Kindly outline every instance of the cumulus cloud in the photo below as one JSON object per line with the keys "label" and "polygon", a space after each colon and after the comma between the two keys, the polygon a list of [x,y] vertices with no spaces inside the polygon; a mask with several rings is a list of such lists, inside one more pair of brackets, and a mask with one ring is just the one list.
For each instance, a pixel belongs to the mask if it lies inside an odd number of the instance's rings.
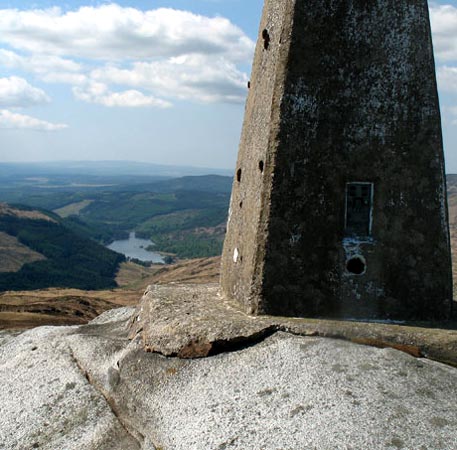
{"label": "cumulus cloud", "polygon": [[457,107],[453,106],[441,106],[441,116],[443,124],[456,126],[457,124]]}
{"label": "cumulus cloud", "polygon": [[457,67],[447,66],[442,66],[437,68],[437,79],[440,90],[447,92],[457,92]]}
{"label": "cumulus cloud", "polygon": [[20,11],[16,9],[0,9],[0,31],[1,39],[12,47],[36,53],[44,53],[56,55],[68,55],[106,60],[138,59],[177,56],[185,54],[212,54],[223,55],[231,61],[244,61],[251,58],[254,44],[242,31],[228,20],[221,17],[211,18],[185,11],[166,8],[161,8],[144,12],[134,8],[127,8],[114,4],[93,7],[82,7],[75,11],[64,12],[59,8]]}
{"label": "cumulus cloud", "polygon": [[41,120],[27,115],[16,113],[6,110],[0,110],[0,128],[7,129],[26,129],[42,131],[54,131],[61,130],[67,128],[67,125],[63,124],[56,124]]}
{"label": "cumulus cloud", "polygon": [[13,76],[5,78],[0,78],[0,107],[22,107],[45,103],[51,101],[44,91],[38,88],[31,86],[25,79],[18,77]]}
{"label": "cumulus cloud", "polygon": [[[95,7],[82,7],[73,11],[63,12],[60,8],[27,10],[7,9],[0,10],[0,41],[8,45],[9,49],[0,49],[0,65],[33,73],[41,80],[50,83],[70,84],[76,98],[83,101],[110,106],[142,106],[169,107],[173,98],[202,102],[245,102],[247,75],[238,68],[239,63],[251,63],[254,44],[244,32],[225,18],[217,17],[211,18],[185,11],[165,8],[146,11],[109,4]],[[99,84],[108,85],[103,93],[94,92]]]}
{"label": "cumulus cloud", "polygon": [[40,79],[47,83],[69,84],[72,85],[82,85],[88,83],[89,79],[86,75],[79,73],[57,72],[50,72],[41,74]]}
{"label": "cumulus cloud", "polygon": [[435,55],[438,60],[445,61],[453,61],[457,60],[457,8],[451,5],[443,5],[433,4],[430,8],[430,15],[433,35]]}
{"label": "cumulus cloud", "polygon": [[211,57],[204,55],[187,55],[156,62],[135,62],[128,68],[120,68],[113,66],[108,66],[92,71],[91,76],[94,80],[106,83],[141,88],[166,96],[207,102],[243,102],[245,95],[248,77],[237,69],[235,65],[221,57],[217,62]]}
{"label": "cumulus cloud", "polygon": [[44,55],[40,54],[28,56],[22,56],[10,50],[0,49],[0,65],[10,69],[18,69],[39,74],[48,73],[54,71],[75,72],[79,72],[82,68],[80,64],[72,60],[62,58],[58,56],[50,55]]}
{"label": "cumulus cloud", "polygon": [[119,92],[111,92],[104,83],[91,82],[82,87],[73,87],[73,93],[77,99],[90,103],[100,104],[109,107],[140,107],[153,106],[161,108],[166,108],[171,106],[171,103],[151,96],[145,96],[142,92],[135,90],[130,90]]}

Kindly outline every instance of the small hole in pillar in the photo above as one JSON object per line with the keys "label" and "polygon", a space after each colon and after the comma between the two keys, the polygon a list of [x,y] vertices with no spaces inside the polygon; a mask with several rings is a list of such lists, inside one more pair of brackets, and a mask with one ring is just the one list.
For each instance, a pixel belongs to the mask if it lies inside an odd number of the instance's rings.
{"label": "small hole in pillar", "polygon": [[363,258],[358,256],[356,256],[347,261],[346,266],[348,272],[352,274],[359,275],[361,275],[365,273],[366,269],[366,264]]}
{"label": "small hole in pillar", "polygon": [[238,169],[237,174],[237,181],[240,182],[241,182],[242,169],[240,169],[242,168]]}
{"label": "small hole in pillar", "polygon": [[264,41],[264,49],[267,50],[268,50],[270,42],[270,38],[269,33],[267,29],[264,29],[262,33],[262,37]]}
{"label": "small hole in pillar", "polygon": [[239,204],[240,210],[243,206],[243,203],[242,200]]}
{"label": "small hole in pillar", "polygon": [[261,161],[259,161],[259,165],[258,166],[261,173],[263,173],[264,169],[264,163],[261,159]]}

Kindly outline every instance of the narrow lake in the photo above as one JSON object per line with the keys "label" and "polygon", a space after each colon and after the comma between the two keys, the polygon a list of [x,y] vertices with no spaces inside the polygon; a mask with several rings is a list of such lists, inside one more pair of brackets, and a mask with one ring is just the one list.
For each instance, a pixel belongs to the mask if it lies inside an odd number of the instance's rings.
{"label": "narrow lake", "polygon": [[119,240],[115,241],[107,247],[112,250],[125,255],[126,257],[135,258],[142,261],[150,261],[154,263],[163,263],[164,261],[161,255],[155,252],[151,252],[146,250],[147,247],[153,243],[150,240],[137,238],[135,232],[131,232],[128,239],[124,240]]}

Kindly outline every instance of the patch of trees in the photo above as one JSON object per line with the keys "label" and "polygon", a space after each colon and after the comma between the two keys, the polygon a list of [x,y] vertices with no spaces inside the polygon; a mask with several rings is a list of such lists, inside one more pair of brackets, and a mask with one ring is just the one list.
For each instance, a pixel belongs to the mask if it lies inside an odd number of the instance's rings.
{"label": "patch of trees", "polygon": [[66,186],[57,187],[59,181],[52,177],[54,189],[45,189],[35,186],[20,186],[16,189],[4,189],[0,185],[0,201],[27,203],[34,208],[56,209],[60,207],[85,200],[92,202],[76,214],[58,221],[68,229],[79,235],[105,245],[120,239],[127,239],[130,231],[135,230],[138,237],[152,240],[158,244],[153,250],[173,253],[181,258],[213,256],[221,252],[223,231],[210,229],[226,223],[232,177],[205,176],[201,177],[186,177],[150,183],[117,184],[120,180],[112,180],[113,186],[107,186],[109,179],[97,180],[79,180],[80,184],[100,182],[100,187],[88,187],[68,186],[73,179],[62,178]]}
{"label": "patch of trees", "polygon": [[31,220],[8,216],[1,216],[0,221],[0,230],[16,237],[23,244],[44,255],[48,259],[24,265],[17,273],[0,273],[0,291],[9,290],[19,290],[40,289],[50,287],[69,287],[90,290],[110,288],[116,287],[115,276],[120,263],[125,261],[125,257],[104,247],[89,239],[78,235],[60,224],[41,220]]}
{"label": "patch of trees", "polygon": [[152,235],[152,239],[156,245],[154,248],[167,253],[171,253],[183,258],[196,258],[216,256],[221,254],[223,243],[223,237],[218,236],[214,237],[206,234],[201,234],[178,232],[180,231],[168,234]]}

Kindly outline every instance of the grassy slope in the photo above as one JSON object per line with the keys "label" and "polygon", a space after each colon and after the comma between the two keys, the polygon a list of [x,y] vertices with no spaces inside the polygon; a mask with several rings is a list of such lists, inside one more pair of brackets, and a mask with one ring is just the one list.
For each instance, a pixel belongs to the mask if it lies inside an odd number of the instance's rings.
{"label": "grassy slope", "polygon": [[46,259],[33,262],[27,262],[15,272],[0,272],[0,291],[45,288],[53,286],[68,287],[75,287],[85,289],[102,289],[116,286],[114,279],[119,265],[125,258],[121,255],[111,251],[91,240],[77,235],[62,225],[55,216],[51,213],[42,217],[45,213],[32,211],[28,208],[22,209],[4,209],[0,213],[0,231],[12,237],[28,248],[43,255]]}
{"label": "grassy slope", "polygon": [[164,284],[172,282],[189,283],[205,283],[218,282],[220,274],[220,257],[213,257],[211,258],[203,258],[181,261],[176,264],[167,266],[157,265],[150,268],[145,268],[133,263],[123,263],[116,279],[119,286],[127,290],[136,289],[140,292],[144,291],[145,287],[152,284]]}
{"label": "grassy slope", "polygon": [[37,261],[46,260],[45,256],[20,243],[17,238],[2,232],[0,232],[0,272],[17,272],[26,264],[32,263]]}
{"label": "grassy slope", "polygon": [[0,329],[23,329],[46,325],[69,325],[86,323],[108,309],[124,306],[136,306],[146,286],[155,283],[182,282],[198,283],[217,282],[219,278],[220,257],[181,262],[173,266],[154,266],[150,268],[145,268],[132,263],[123,263],[116,279],[120,287],[116,289],[100,291],[88,291],[73,289],[60,289],[54,288],[35,291],[5,292],[0,294]]}
{"label": "grassy slope", "polygon": [[55,209],[54,212],[63,218],[66,218],[72,215],[77,215],[85,208],[90,205],[93,201],[94,200],[83,200],[83,201],[72,203],[61,208]]}

